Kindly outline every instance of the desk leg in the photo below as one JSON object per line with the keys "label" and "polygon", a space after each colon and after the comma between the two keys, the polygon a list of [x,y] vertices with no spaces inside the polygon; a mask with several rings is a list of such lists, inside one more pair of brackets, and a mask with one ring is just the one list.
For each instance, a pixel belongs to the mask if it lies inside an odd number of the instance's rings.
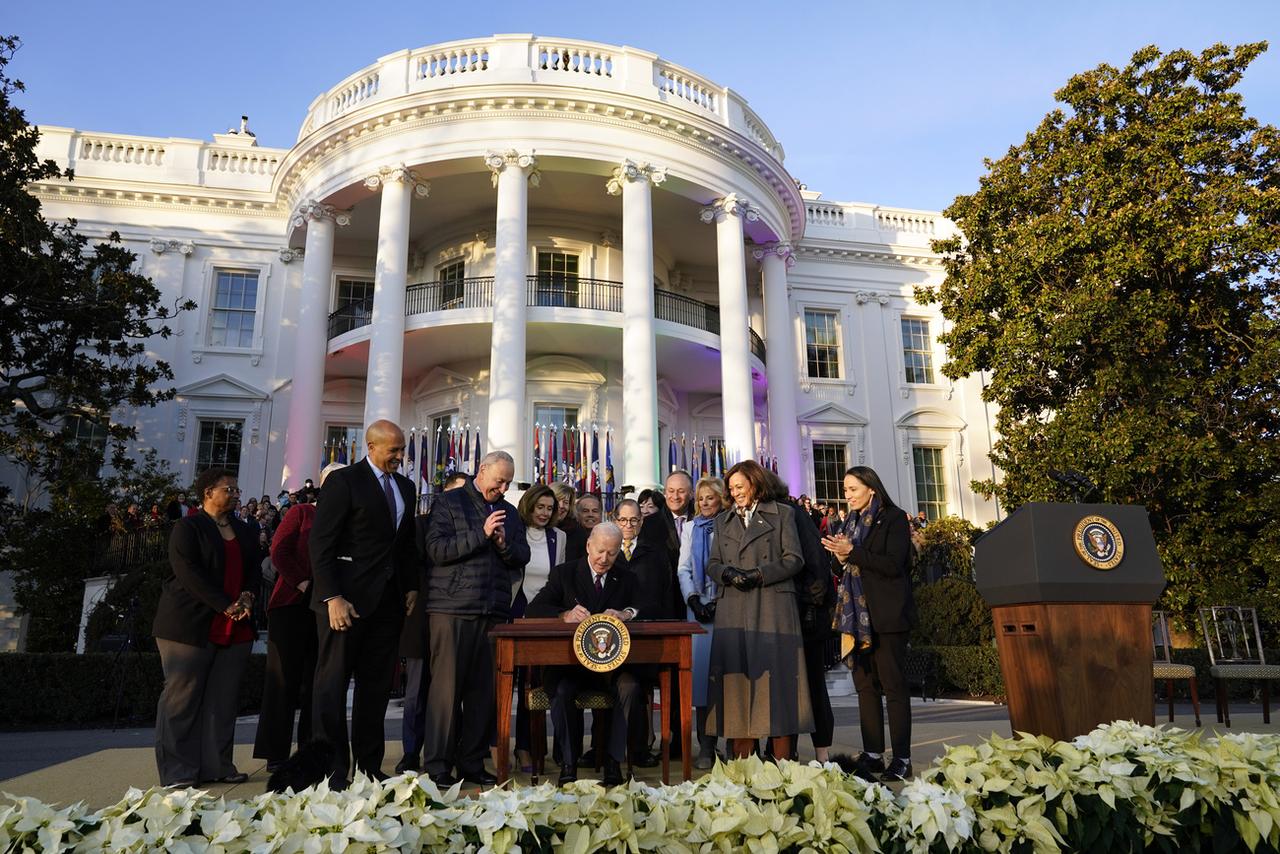
{"label": "desk leg", "polygon": [[497,642],[499,663],[497,679],[497,741],[498,745],[496,775],[500,786],[509,779],[511,710],[513,686],[513,639],[499,638]]}
{"label": "desk leg", "polygon": [[[683,780],[687,781],[691,779],[692,767],[692,727],[693,723],[692,706],[692,673],[689,667],[681,666],[679,670],[679,694],[681,699],[680,718],[680,725],[682,756],[682,768]],[[682,638],[682,642],[688,643],[688,638]],[[688,656],[681,659],[688,660]]]}
{"label": "desk leg", "polygon": [[661,702],[660,721],[660,746],[662,762],[662,777],[664,785],[669,785],[670,743],[669,731],[670,727],[671,677],[670,667],[661,666],[659,670],[659,682]]}

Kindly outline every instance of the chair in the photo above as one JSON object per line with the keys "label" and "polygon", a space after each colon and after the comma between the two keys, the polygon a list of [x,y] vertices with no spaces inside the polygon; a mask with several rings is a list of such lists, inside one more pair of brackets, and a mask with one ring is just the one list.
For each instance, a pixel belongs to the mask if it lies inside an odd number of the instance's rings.
{"label": "chair", "polygon": [[1194,666],[1186,664],[1174,663],[1172,659],[1172,650],[1167,615],[1165,611],[1155,610],[1153,614],[1153,635],[1154,677],[1157,682],[1163,680],[1166,686],[1169,721],[1174,722],[1174,681],[1180,679],[1189,679],[1191,698],[1197,727],[1201,726],[1196,673]]}
{"label": "chair", "polygon": [[1215,680],[1218,708],[1218,721],[1230,727],[1229,699],[1227,695],[1227,683],[1232,680],[1262,680],[1263,723],[1270,724],[1270,681],[1280,679],[1280,665],[1266,664],[1255,607],[1215,606],[1199,610],[1200,619],[1210,657],[1210,674]]}
{"label": "chair", "polygon": [[[526,701],[530,716],[531,751],[533,766],[531,785],[537,785],[541,776],[545,774],[546,734],[546,714],[550,709],[551,699],[540,684],[527,689]],[[580,710],[593,710],[592,730],[594,744],[604,746],[603,725],[604,717],[594,712],[613,708],[612,693],[588,689],[579,691],[575,697],[575,707]],[[604,752],[603,747],[596,751],[596,772],[601,771]],[[630,757],[628,757],[628,771],[630,771]]]}

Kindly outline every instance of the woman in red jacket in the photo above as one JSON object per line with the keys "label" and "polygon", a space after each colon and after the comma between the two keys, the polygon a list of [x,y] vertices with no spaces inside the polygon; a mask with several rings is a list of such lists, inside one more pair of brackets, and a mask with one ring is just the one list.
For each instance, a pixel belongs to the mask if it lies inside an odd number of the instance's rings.
{"label": "woman in red jacket", "polygon": [[[267,760],[267,770],[272,772],[289,757],[293,741],[294,715],[298,712],[297,743],[303,745],[311,739],[311,691],[318,650],[316,617],[310,606],[311,570],[308,542],[316,511],[314,503],[301,503],[291,506],[276,529],[269,553],[278,576],[268,602],[268,647],[264,689],[253,756]],[[335,462],[322,471],[321,482],[328,472],[342,465]]]}

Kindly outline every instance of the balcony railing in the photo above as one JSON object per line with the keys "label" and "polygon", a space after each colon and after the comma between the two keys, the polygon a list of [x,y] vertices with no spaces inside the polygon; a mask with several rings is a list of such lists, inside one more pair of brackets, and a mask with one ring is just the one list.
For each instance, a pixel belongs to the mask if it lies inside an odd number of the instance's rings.
{"label": "balcony railing", "polygon": [[[526,305],[530,307],[558,307],[622,313],[622,282],[543,274],[527,276]],[[409,285],[406,290],[406,316],[459,309],[489,308],[493,306],[494,277],[479,277],[446,282],[429,282]],[[654,315],[656,319],[680,324],[717,335],[721,334],[719,307],[671,291],[655,289]],[[370,324],[372,317],[372,297],[340,307],[329,315],[329,339]],[[764,342],[754,330],[749,330],[751,353],[764,362],[766,353]]]}

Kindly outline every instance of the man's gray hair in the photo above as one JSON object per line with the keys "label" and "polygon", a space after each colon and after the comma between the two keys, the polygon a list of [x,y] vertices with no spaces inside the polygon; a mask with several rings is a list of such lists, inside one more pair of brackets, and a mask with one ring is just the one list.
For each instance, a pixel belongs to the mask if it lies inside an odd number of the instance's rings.
{"label": "man's gray hair", "polygon": [[511,463],[514,467],[514,460],[511,454],[505,451],[495,450],[484,455],[481,459],[477,468],[494,464],[500,462]]}
{"label": "man's gray hair", "polygon": [[622,531],[614,522],[604,521],[594,526],[589,534],[588,541],[607,536],[612,537],[616,537],[620,542],[623,538]]}

